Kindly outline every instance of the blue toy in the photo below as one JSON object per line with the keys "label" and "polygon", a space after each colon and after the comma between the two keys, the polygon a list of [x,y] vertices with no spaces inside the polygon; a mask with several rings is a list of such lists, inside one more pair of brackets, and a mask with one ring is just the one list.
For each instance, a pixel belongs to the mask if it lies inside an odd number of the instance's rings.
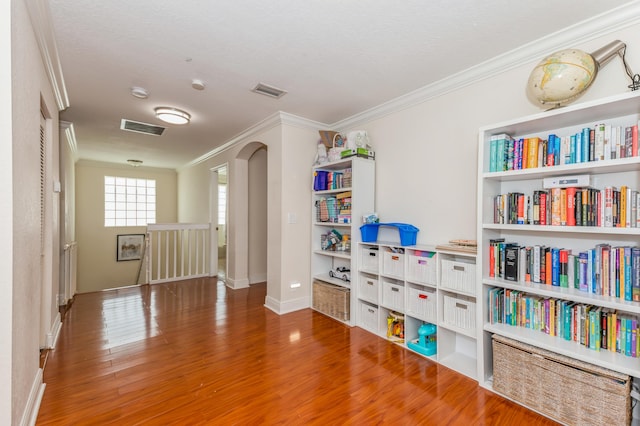
{"label": "blue toy", "polygon": [[431,356],[437,353],[437,341],[436,336],[437,328],[434,324],[424,323],[418,328],[418,339],[407,342],[407,346],[411,349],[425,356]]}

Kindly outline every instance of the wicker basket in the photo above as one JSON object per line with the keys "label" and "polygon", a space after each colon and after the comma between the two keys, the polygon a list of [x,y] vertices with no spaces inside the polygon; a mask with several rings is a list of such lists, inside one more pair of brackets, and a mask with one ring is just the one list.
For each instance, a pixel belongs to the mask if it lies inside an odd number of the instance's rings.
{"label": "wicker basket", "polygon": [[564,424],[573,425],[629,425],[631,417],[630,377],[619,373],[528,345],[497,335],[493,335],[493,389],[509,398]]}
{"label": "wicker basket", "polygon": [[350,317],[350,289],[335,285],[318,281],[313,281],[313,300],[312,305],[313,309],[342,321],[349,321]]}

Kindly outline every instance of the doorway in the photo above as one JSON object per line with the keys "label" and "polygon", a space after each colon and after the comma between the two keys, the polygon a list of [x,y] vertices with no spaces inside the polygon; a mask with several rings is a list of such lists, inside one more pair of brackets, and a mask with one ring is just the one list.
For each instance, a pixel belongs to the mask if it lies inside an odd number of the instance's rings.
{"label": "doorway", "polygon": [[212,214],[211,223],[213,231],[211,235],[216,244],[212,244],[211,268],[212,276],[217,276],[221,281],[226,281],[228,267],[227,264],[227,222],[228,208],[227,204],[228,184],[228,170],[226,164],[212,170],[212,176],[211,195],[212,201],[211,210]]}

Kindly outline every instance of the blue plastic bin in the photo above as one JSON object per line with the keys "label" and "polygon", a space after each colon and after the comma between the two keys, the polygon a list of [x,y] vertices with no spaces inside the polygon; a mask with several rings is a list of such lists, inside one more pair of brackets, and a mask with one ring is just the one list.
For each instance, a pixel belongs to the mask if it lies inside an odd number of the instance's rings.
{"label": "blue plastic bin", "polygon": [[365,224],[360,227],[362,242],[377,242],[378,230],[380,226],[394,227],[398,229],[400,237],[400,246],[408,246],[415,245],[417,240],[417,234],[419,229],[413,225],[401,223],[378,223],[374,224]]}

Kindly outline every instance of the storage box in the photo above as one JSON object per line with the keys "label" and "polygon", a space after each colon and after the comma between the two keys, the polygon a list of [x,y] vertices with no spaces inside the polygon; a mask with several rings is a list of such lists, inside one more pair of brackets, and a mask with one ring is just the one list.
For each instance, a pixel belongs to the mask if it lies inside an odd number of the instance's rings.
{"label": "storage box", "polygon": [[362,251],[362,260],[361,258],[362,264],[361,269],[378,273],[379,261],[379,251],[377,247],[371,248],[363,248]]}
{"label": "storage box", "polygon": [[475,293],[475,263],[442,259],[441,262],[441,287],[473,294]]}
{"label": "storage box", "polygon": [[417,234],[419,229],[413,225],[401,223],[377,223],[373,224],[365,224],[360,227],[362,242],[377,242],[378,230],[380,226],[394,227],[398,229],[400,240],[400,246],[406,246],[415,245],[417,241]]}
{"label": "storage box", "polygon": [[410,315],[421,319],[427,321],[434,323],[436,322],[436,294],[435,289],[428,288],[420,289],[410,287],[408,295],[408,305],[407,310]]}
{"label": "storage box", "polygon": [[365,224],[360,227],[361,232],[361,236],[362,242],[376,242],[379,228],[379,224]]}
{"label": "storage box", "polygon": [[408,279],[418,282],[431,284],[435,284],[437,280],[437,269],[435,252],[422,251],[424,252],[415,251],[420,255],[413,254],[409,254],[407,259],[408,269],[407,271],[408,275]]}
{"label": "storage box", "polygon": [[475,331],[476,321],[476,303],[474,298],[462,296],[458,296],[443,294],[443,320],[445,323],[458,328],[471,331]]}
{"label": "storage box", "polygon": [[360,302],[360,311],[359,326],[373,333],[378,334],[378,307],[370,305],[366,303]]}
{"label": "storage box", "polygon": [[392,252],[383,252],[383,270],[384,274],[393,276],[401,278],[404,276],[404,254],[400,253]]}
{"label": "storage box", "polygon": [[319,281],[313,281],[313,301],[312,305],[313,309],[342,321],[349,321],[350,317],[350,289],[343,287]]}
{"label": "storage box", "polygon": [[361,298],[377,304],[378,302],[378,288],[379,290],[378,280],[376,279],[363,276],[360,276],[358,281],[359,297]]}
{"label": "storage box", "polygon": [[404,285],[392,282],[383,281],[382,287],[383,291],[383,305],[388,308],[402,312],[404,312]]}
{"label": "storage box", "polygon": [[494,334],[493,339],[493,389],[509,398],[564,424],[629,425],[631,417],[631,402],[630,397],[631,377],[619,373]]}

